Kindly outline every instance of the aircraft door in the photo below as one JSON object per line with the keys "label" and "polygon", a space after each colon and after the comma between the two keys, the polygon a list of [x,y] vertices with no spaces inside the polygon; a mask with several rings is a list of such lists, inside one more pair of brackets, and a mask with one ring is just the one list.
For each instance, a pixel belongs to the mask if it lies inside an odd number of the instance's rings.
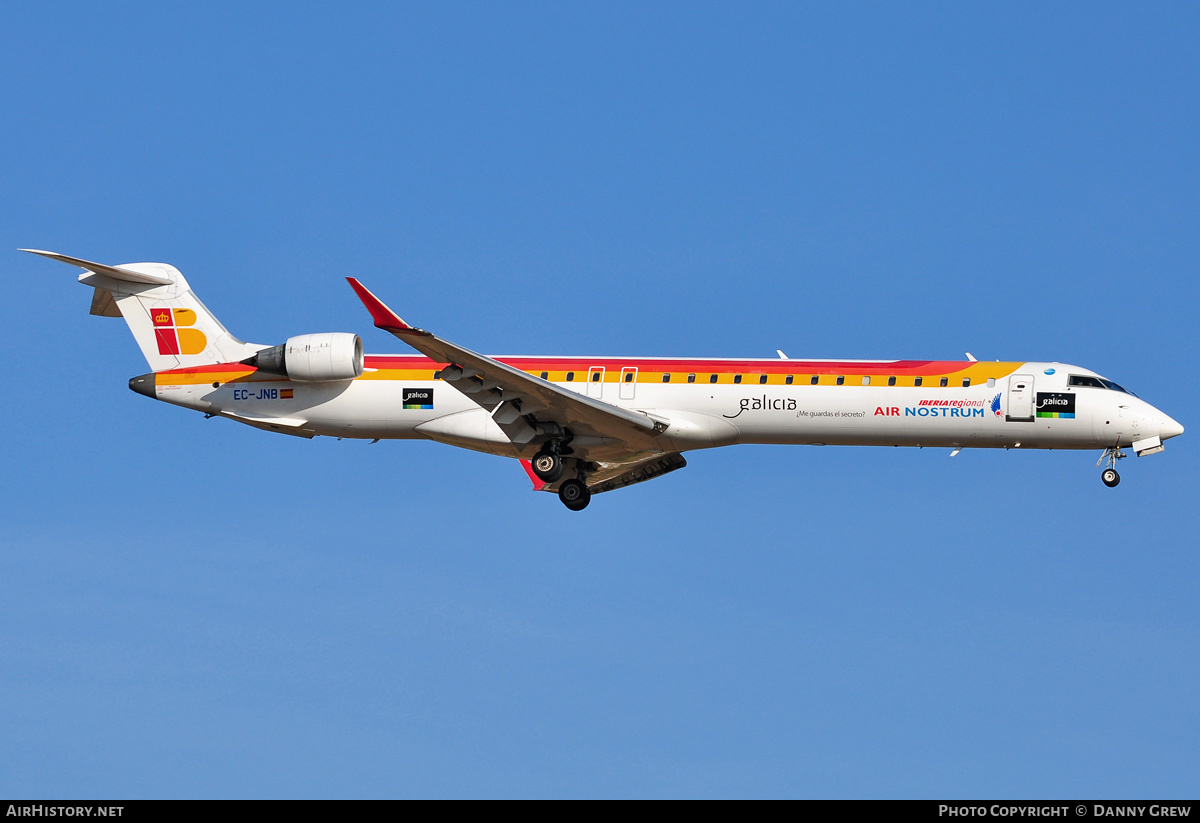
{"label": "aircraft door", "polygon": [[1014,375],[1009,378],[1008,399],[1006,421],[1030,421],[1034,420],[1033,397],[1033,375]]}
{"label": "aircraft door", "polygon": [[605,372],[605,367],[591,367],[588,374],[587,391],[587,395],[598,399],[602,398]]}
{"label": "aircraft door", "polygon": [[619,398],[625,400],[631,400],[635,398],[637,375],[638,369],[635,367],[623,367],[621,374],[621,380],[619,390]]}

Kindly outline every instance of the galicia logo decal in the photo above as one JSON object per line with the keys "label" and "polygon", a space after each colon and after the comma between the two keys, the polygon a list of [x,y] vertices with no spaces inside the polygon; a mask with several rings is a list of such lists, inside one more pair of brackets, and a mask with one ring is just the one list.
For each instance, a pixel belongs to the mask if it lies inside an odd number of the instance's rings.
{"label": "galicia logo decal", "polygon": [[761,397],[749,398],[742,398],[739,402],[739,411],[733,415],[722,415],[728,419],[733,419],[738,417],[744,412],[752,410],[756,411],[763,410],[795,411],[797,407],[796,400],[789,398],[770,398],[765,395]]}
{"label": "galicia logo decal", "polygon": [[1046,393],[1038,392],[1036,396],[1036,417],[1041,418],[1060,418],[1073,419],[1076,415],[1075,395],[1067,393]]}
{"label": "galicia logo decal", "polygon": [[1001,394],[998,393],[992,400],[990,406],[992,412],[998,417],[1004,416],[1001,407]]}
{"label": "galicia logo decal", "polygon": [[402,407],[406,410],[431,410],[434,408],[433,403],[433,388],[404,388],[402,392]]}
{"label": "galicia logo decal", "polygon": [[153,324],[158,351],[162,355],[191,355],[203,353],[208,339],[201,330],[191,328],[197,321],[197,314],[189,309],[160,308],[153,308],[150,313]]}

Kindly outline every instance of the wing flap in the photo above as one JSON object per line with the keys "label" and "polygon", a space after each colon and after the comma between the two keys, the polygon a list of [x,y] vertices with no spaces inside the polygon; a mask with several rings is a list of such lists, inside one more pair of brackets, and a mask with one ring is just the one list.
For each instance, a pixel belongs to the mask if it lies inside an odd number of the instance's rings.
{"label": "wing flap", "polygon": [[588,478],[588,488],[594,495],[654,479],[687,466],[687,460],[679,453],[667,453],[653,456],[634,463],[601,463],[600,469]]}

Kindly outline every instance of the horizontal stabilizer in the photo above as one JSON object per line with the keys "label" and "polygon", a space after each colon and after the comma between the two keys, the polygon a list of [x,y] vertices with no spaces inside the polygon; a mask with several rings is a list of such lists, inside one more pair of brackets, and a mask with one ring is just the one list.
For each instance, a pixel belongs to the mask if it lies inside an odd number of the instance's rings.
{"label": "horizontal stabilizer", "polygon": [[104,275],[113,279],[142,284],[155,285],[170,285],[173,281],[169,278],[143,273],[120,267],[109,266],[48,251],[32,249],[18,249],[21,251],[38,255],[83,268],[95,273]]}

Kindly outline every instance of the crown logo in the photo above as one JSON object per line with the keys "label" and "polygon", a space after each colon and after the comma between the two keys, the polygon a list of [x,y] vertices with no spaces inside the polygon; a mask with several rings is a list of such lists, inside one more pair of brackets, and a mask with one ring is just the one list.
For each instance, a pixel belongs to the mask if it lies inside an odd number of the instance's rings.
{"label": "crown logo", "polygon": [[201,329],[192,328],[198,321],[196,312],[190,309],[160,307],[150,309],[149,314],[152,320],[157,347],[160,355],[194,355],[203,352],[207,344],[207,337]]}

